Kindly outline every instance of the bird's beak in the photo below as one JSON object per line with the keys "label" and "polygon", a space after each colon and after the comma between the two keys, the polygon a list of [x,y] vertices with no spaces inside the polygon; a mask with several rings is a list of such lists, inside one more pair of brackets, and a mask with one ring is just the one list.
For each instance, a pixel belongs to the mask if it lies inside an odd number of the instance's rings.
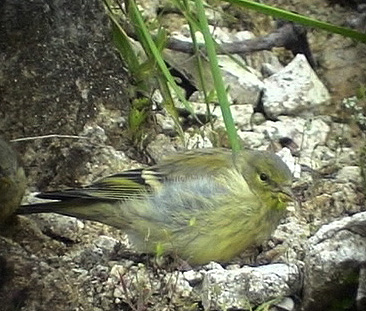
{"label": "bird's beak", "polygon": [[292,191],[290,186],[284,186],[286,187],[281,187],[279,190],[279,200],[285,203],[290,202],[296,201],[296,199]]}

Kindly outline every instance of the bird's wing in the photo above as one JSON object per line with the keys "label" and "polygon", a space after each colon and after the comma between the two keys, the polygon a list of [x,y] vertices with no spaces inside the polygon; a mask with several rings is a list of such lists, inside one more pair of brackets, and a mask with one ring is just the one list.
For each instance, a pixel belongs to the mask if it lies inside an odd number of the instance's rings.
{"label": "bird's wing", "polygon": [[97,199],[116,200],[124,200],[132,198],[138,199],[140,197],[145,196],[153,190],[150,184],[144,179],[143,175],[144,169],[139,169],[130,170],[105,177],[83,188],[75,189],[68,189],[60,191],[44,192],[37,195],[37,197],[45,199],[61,200],[65,200],[79,198],[92,199],[99,198]]}
{"label": "bird's wing", "polygon": [[226,149],[217,149],[204,149],[188,151],[181,153],[175,154],[170,157],[165,157],[159,164],[148,169],[150,173],[156,174],[164,181],[196,179],[205,176],[211,176],[216,174],[221,171],[226,170],[233,167],[233,156],[231,151]]}
{"label": "bird's wing", "polygon": [[159,164],[151,167],[131,170],[126,171],[105,177],[83,188],[77,189],[69,189],[61,191],[40,193],[38,197],[46,199],[60,200],[64,200],[76,198],[95,199],[120,200],[144,198],[151,193],[160,189],[165,182],[169,183],[186,180],[195,179],[216,174],[218,171],[232,166],[231,156],[231,152],[223,149],[221,151],[208,149],[199,151],[189,151],[176,154],[171,157],[167,157]]}

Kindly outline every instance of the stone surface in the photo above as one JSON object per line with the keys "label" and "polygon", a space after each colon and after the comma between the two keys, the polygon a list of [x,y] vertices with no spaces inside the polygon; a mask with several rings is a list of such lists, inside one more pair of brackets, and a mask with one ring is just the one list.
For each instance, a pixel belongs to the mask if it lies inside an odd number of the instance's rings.
{"label": "stone surface", "polygon": [[202,302],[205,310],[247,309],[251,307],[281,296],[295,295],[299,288],[300,272],[296,265],[276,264],[263,266],[255,267],[244,266],[240,269],[232,270],[210,270],[204,276],[202,292]]}
{"label": "stone surface", "polygon": [[[231,107],[243,146],[258,149],[272,148],[282,138],[290,138],[297,147],[284,148],[281,152],[294,171],[295,178],[294,191],[298,201],[288,207],[288,213],[270,239],[257,248],[249,259],[243,254],[227,266],[211,263],[203,267],[188,267],[180,262],[177,268],[168,258],[150,259],[145,255],[135,253],[122,232],[101,224],[54,215],[35,215],[31,217],[18,217],[15,224],[0,233],[0,302],[5,311],[82,310],[201,310],[203,302],[206,308],[223,309],[227,307],[268,307],[268,299],[275,299],[270,303],[273,310],[326,310],[339,305],[359,311],[365,310],[365,223],[363,213],[355,214],[366,209],[358,151],[365,138],[338,115],[331,119],[335,103],[325,115],[316,115],[320,106],[312,92],[317,90],[322,94],[322,88],[305,88],[289,94],[292,85],[308,87],[314,73],[297,57],[299,71],[283,69],[288,75],[271,91],[294,96],[293,106],[281,106],[270,121],[257,104],[257,90],[263,88],[260,71],[272,77],[281,75],[281,65],[293,58],[277,49],[243,56],[253,79],[246,93],[241,91],[246,73],[229,63],[227,67],[230,84],[228,88],[231,98],[237,101]],[[102,176],[146,164],[146,158],[152,162],[177,149],[225,145],[222,116],[215,106],[213,128],[207,122],[202,96],[194,95],[203,125],[182,113],[180,117],[187,145],[180,140],[170,117],[160,110],[163,102],[157,91],[153,96],[152,118],[158,124],[150,130],[159,133],[155,139],[147,132],[138,149],[129,142],[126,133],[128,122],[126,92],[134,89],[125,84],[124,70],[109,39],[108,23],[100,2],[34,1],[25,3],[14,0],[7,0],[0,3],[0,133],[9,138],[53,134],[60,136],[15,143],[22,154],[32,190],[84,185]],[[332,94],[353,93],[364,79],[364,51],[355,43],[344,46],[345,39],[340,38],[336,50],[332,39],[318,45],[325,53],[316,49],[313,30],[310,34],[311,44],[322,67],[318,72],[333,86]],[[224,28],[233,21],[221,17],[212,29],[217,31],[215,37],[220,41],[254,37],[251,33],[239,31],[248,24],[241,19],[237,31]],[[197,64],[188,56],[173,52],[172,56],[190,80]],[[301,1],[283,0],[280,5],[290,2],[312,14],[324,0]],[[321,12],[329,19],[342,20],[330,6]],[[147,11],[155,17],[161,2],[156,1]],[[224,6],[210,11],[212,19]],[[205,81],[211,82],[210,73],[206,71]],[[137,157],[144,160],[138,163],[129,159]],[[236,12],[233,16],[241,18],[243,13]],[[256,14],[253,23],[261,22]],[[301,277],[305,270],[305,287]],[[361,104],[353,96],[356,107]],[[250,261],[255,267],[244,266]]]}
{"label": "stone surface", "polygon": [[362,277],[359,283],[361,269],[366,261],[366,213],[362,212],[342,219],[321,227],[315,235],[309,239],[309,247],[305,259],[304,298],[302,310],[307,311],[327,310],[333,306],[340,306],[345,303],[352,304],[359,292],[359,297],[363,295],[362,291],[364,287]]}
{"label": "stone surface", "polygon": [[[322,164],[322,160],[324,157],[321,151],[318,157],[317,149],[325,144],[330,131],[330,126],[325,122],[326,118],[321,116],[308,118],[280,116],[278,121],[267,121],[253,128],[255,132],[266,134],[270,140],[275,141],[281,138],[287,137],[292,139],[299,149],[300,153],[299,163],[307,165],[314,169],[319,168]],[[332,153],[329,157],[333,157]]]}
{"label": "stone surface", "polygon": [[323,70],[323,75],[326,82],[335,99],[342,99],[345,97],[353,96],[356,92],[360,84],[364,84],[366,80],[366,63],[360,60],[366,59],[366,52],[364,48],[364,44],[360,43],[355,44],[350,38],[343,38],[340,36],[334,36],[335,37],[326,40],[327,44],[325,44],[320,57],[319,58],[319,63]]}
{"label": "stone surface", "polygon": [[[241,58],[236,61],[225,55],[219,55],[218,60],[225,86],[228,90],[228,95],[232,103],[237,104],[245,104],[254,106],[258,103],[263,86],[263,83],[258,76],[259,74],[255,72],[255,70],[249,68],[245,68],[245,63]],[[195,57],[182,53],[174,51],[165,51],[164,55],[171,66],[183,74],[197,89],[202,89],[197,70],[197,63]],[[208,92],[212,90],[214,86],[209,64],[207,60],[203,59],[203,76],[205,87]],[[242,67],[237,63],[242,63]]]}
{"label": "stone surface", "polygon": [[[0,134],[12,132],[14,136],[46,135],[51,133],[66,134],[77,134],[89,120],[93,119],[98,111],[98,104],[103,103],[114,109],[127,110],[126,95],[122,86],[127,84],[122,65],[112,45],[108,20],[101,2],[96,0],[86,2],[74,1],[72,5],[67,1],[37,1],[29,4],[21,1],[4,1],[1,5],[0,28],[0,40],[1,44],[0,55],[1,62],[0,73]],[[15,104],[22,106],[21,113],[16,115]]]}
{"label": "stone surface", "polygon": [[254,70],[249,68],[250,67],[245,68],[245,63],[241,60],[238,62],[242,62],[243,66],[241,66],[236,62],[229,57],[230,56],[220,55],[218,58],[219,65],[222,73],[225,86],[228,90],[228,94],[232,103],[237,104],[244,104],[249,105],[256,106],[260,98],[260,94],[264,87],[263,82],[259,78],[254,72]]}
{"label": "stone surface", "polygon": [[[229,106],[236,126],[239,131],[246,130],[251,130],[252,126],[251,125],[252,117],[254,110],[252,105],[238,104],[233,104]],[[225,127],[224,121],[221,110],[219,105],[209,104],[210,113],[214,121],[215,127]],[[194,112],[202,119],[207,119],[207,105],[200,103],[195,103],[191,106],[193,106]]]}
{"label": "stone surface", "polygon": [[[63,135],[83,135],[84,128],[93,125],[103,125],[103,130],[108,132],[110,140],[114,131],[121,131],[122,113],[128,110],[127,89],[127,76],[111,39],[108,18],[100,1],[75,1],[71,4],[67,1],[34,1],[30,3],[15,1],[1,1],[0,28],[0,134],[10,138],[23,138],[32,136]],[[29,180],[37,180],[38,187],[43,188],[54,178],[54,172],[67,167],[70,173],[69,180],[63,178],[54,182],[74,184],[79,177],[76,172],[82,172],[75,166],[83,166],[89,159],[91,153],[81,148],[77,137],[69,138],[58,138],[53,137],[19,142],[13,145],[22,153],[27,155],[23,158],[26,167],[32,167],[27,173]],[[88,150],[98,148],[89,141],[83,145],[88,146]],[[70,152],[65,150],[75,142],[77,146]],[[38,153],[38,157],[31,156]]]}
{"label": "stone surface", "polygon": [[330,100],[330,96],[327,90],[308,63],[304,55],[298,54],[287,66],[275,74],[264,80],[264,91],[262,99],[264,109],[267,114],[273,118],[282,115],[290,115],[297,116],[301,113],[307,115],[318,106],[327,104]]}
{"label": "stone surface", "polygon": [[162,134],[160,134],[156,136],[156,137],[153,141],[149,143],[146,149],[148,154],[155,163],[162,159],[165,156],[173,153],[177,151],[171,143],[169,138]]}

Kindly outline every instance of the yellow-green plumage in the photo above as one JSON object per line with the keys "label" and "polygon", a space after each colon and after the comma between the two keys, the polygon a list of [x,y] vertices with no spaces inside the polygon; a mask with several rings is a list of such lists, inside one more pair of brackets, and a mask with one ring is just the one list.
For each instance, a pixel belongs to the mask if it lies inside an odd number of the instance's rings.
{"label": "yellow-green plumage", "polygon": [[223,149],[205,149],[181,153],[168,157],[159,164],[150,168],[129,171],[107,177],[85,188],[40,194],[40,197],[60,200],[60,201],[21,207],[20,213],[54,212],[66,215],[102,222],[124,230],[139,250],[150,252],[173,253],[193,264],[207,263],[212,260],[222,262],[228,261],[250,246],[258,244],[269,237],[278,224],[285,211],[286,204],[291,198],[291,173],[285,164],[274,153],[259,151],[241,151],[233,155],[231,151]]}

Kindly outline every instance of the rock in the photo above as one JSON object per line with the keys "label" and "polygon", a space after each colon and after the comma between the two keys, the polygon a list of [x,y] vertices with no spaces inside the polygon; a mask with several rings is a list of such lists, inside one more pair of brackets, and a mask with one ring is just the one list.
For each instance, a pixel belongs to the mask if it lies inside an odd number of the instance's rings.
{"label": "rock", "polygon": [[231,39],[233,42],[238,41],[242,41],[252,39],[256,38],[255,37],[255,36],[252,32],[245,30],[243,31],[239,31],[232,35],[231,38]]}
{"label": "rock", "polygon": [[244,104],[249,105],[256,106],[259,100],[261,92],[264,87],[263,83],[255,73],[255,71],[249,67],[244,68],[228,56],[223,55],[219,55],[218,60],[225,86],[228,90],[228,94],[233,104]]}
{"label": "rock", "polygon": [[308,214],[307,218],[310,219],[313,226],[319,226],[344,216],[357,213],[365,209],[364,200],[364,195],[362,192],[362,179],[360,175],[360,168],[357,166],[350,166],[341,162],[337,163],[328,162],[330,167],[323,166],[326,169],[330,169],[329,174],[322,179],[315,174],[312,179],[307,181],[309,186],[308,190],[304,193],[306,198],[302,204],[302,209],[304,214]]}
{"label": "rock", "polygon": [[84,223],[76,218],[52,213],[48,214],[43,214],[33,215],[27,216],[35,221],[42,232],[44,232],[51,236],[56,237],[65,241],[76,242],[80,239],[83,232]]}
{"label": "rock", "polygon": [[[189,310],[202,309],[201,300],[206,309],[251,308],[260,304],[277,311],[300,309],[294,302],[304,301],[304,311],[328,310],[339,303],[332,304],[332,298],[352,298],[359,311],[366,309],[365,227],[363,212],[323,227],[307,242],[314,228],[334,219],[365,209],[358,154],[355,150],[360,140],[350,126],[335,122],[326,116],[314,116],[317,108],[327,101],[327,92],[300,55],[284,69],[273,52],[263,51],[235,59],[247,64],[247,71],[225,56],[219,56],[232,104],[231,108],[244,148],[266,149],[286,136],[298,146],[301,177],[295,191],[302,206],[289,205],[287,215],[253,261],[257,264],[272,263],[264,266],[243,267],[243,256],[227,267],[213,262],[203,267],[185,271],[172,271],[170,266],[154,265],[148,258],[125,248],[128,243],[123,232],[101,224],[50,214],[19,217],[12,236],[0,236],[0,309],[5,311],[22,310],[30,311],[61,310]],[[100,177],[139,166],[125,156],[134,148],[125,138],[128,116],[127,92],[135,89],[126,85],[124,71],[110,39],[109,24],[101,3],[97,1],[32,1],[28,3],[12,0],[1,3],[0,26],[1,65],[0,70],[0,131],[12,137],[54,134],[75,136],[71,138],[36,139],[26,143],[20,143],[31,187],[39,189],[85,185]],[[178,137],[171,118],[161,109],[163,100],[157,91],[152,95],[154,113],[161,132],[153,142],[146,140],[147,150],[153,160],[158,161],[166,154],[185,148],[208,147],[224,140],[223,119],[218,105],[210,105],[216,119],[213,127],[198,125],[191,117],[183,123],[186,146]],[[337,49],[327,44],[323,69],[332,70],[333,60],[342,59],[335,65],[333,77],[325,76],[334,88],[352,93],[358,86],[353,77],[362,82],[364,65],[361,60],[365,50],[351,42],[343,54],[343,38]],[[199,88],[195,59],[177,52],[169,52],[173,63]],[[221,42],[254,37],[248,32],[233,33],[221,27],[214,35]],[[285,148],[280,152],[295,174],[299,173],[296,156]],[[206,107],[197,91],[190,99],[197,97],[197,112],[204,121]],[[152,5],[147,4],[146,14],[155,18],[158,10],[164,10],[159,0]],[[264,109],[252,117],[262,90],[266,86]],[[208,62],[204,62],[204,81],[213,86]],[[303,269],[306,269],[305,287],[300,289]],[[360,108],[356,99],[351,98],[352,108]],[[219,24],[233,23],[220,16]],[[218,12],[214,6],[210,13],[217,24],[214,15]],[[325,172],[324,168],[335,165],[335,169]],[[262,74],[271,76],[262,83]],[[352,66],[356,58],[360,65]],[[267,302],[275,298],[270,308]],[[350,51],[356,45],[358,52]]]}
{"label": "rock", "polygon": [[359,276],[359,281],[356,299],[356,302],[357,310],[365,310],[366,308],[366,270],[363,266],[362,268],[361,266]]}
{"label": "rock", "polygon": [[263,133],[247,131],[238,131],[238,135],[239,137],[242,141],[242,145],[246,148],[253,149],[257,149],[261,147],[263,148],[264,143],[268,143],[269,144],[268,140],[268,136]]}
{"label": "rock", "polygon": [[175,153],[176,151],[170,139],[166,136],[162,134],[158,134],[153,141],[149,143],[146,149],[147,152],[151,158],[155,163],[160,161],[164,156]]}
{"label": "rock", "polygon": [[253,267],[245,266],[242,268],[234,270],[209,270],[204,276],[202,287],[202,302],[205,310],[249,309],[254,306],[257,306],[272,299],[282,296],[288,296],[297,294],[301,284],[300,272],[297,266],[293,264],[271,264],[266,266]]}
{"label": "rock", "polygon": [[293,177],[296,178],[300,178],[301,172],[301,167],[298,163],[297,164],[295,159],[291,153],[291,151],[289,148],[285,147],[286,148],[283,148],[277,152],[276,153],[287,165],[292,173]]}
{"label": "rock", "polygon": [[[355,298],[359,297],[358,303],[361,304],[363,300],[364,281],[362,269],[366,260],[366,212],[362,212],[342,219],[323,226],[318,230],[314,236],[309,239],[305,260],[304,293],[302,310],[307,311],[328,310],[334,306],[347,304],[352,305],[356,305]],[[363,307],[356,310],[364,310],[365,304]]]}
{"label": "rock", "polygon": [[[269,144],[270,140],[275,141],[285,137],[291,138],[295,144],[299,147],[300,155],[299,163],[303,164],[315,169],[322,166],[322,159],[324,159],[323,153],[320,148],[318,157],[317,149],[326,143],[330,128],[328,124],[324,121],[324,117],[315,117],[306,119],[297,117],[280,116],[278,121],[267,121],[257,126],[253,127],[254,132],[265,134],[268,138],[267,139]],[[328,152],[332,152],[330,150],[325,147]]]}
{"label": "rock", "polygon": [[[251,124],[252,118],[254,111],[252,105],[236,104],[231,104],[230,108],[237,130],[251,130]],[[220,127],[225,127],[224,120],[222,114],[221,109],[219,105],[209,104],[210,112],[215,122],[214,121],[215,128]],[[194,103],[193,107],[195,112],[199,117],[200,121],[202,119],[206,120],[207,112],[207,105],[199,103]]]}
{"label": "rock", "polygon": [[174,120],[171,116],[167,114],[158,113],[155,115],[157,124],[160,126],[163,133],[170,136],[173,136],[177,134],[176,126]]}
{"label": "rock", "polygon": [[[123,121],[122,114],[128,110],[127,79],[123,65],[116,52],[110,33],[110,25],[102,3],[98,1],[75,1],[72,6],[66,1],[47,1],[41,0],[26,4],[21,1],[2,1],[0,21],[1,62],[0,71],[0,133],[11,133],[12,138],[43,136],[50,134],[78,136],[88,128],[102,127],[105,132],[121,131],[120,125]],[[89,171],[84,169],[90,159],[96,159],[97,155],[89,150],[100,148],[100,142],[105,142],[105,133],[94,133],[98,138],[98,148],[92,139],[78,145],[83,138],[44,138],[18,143],[26,167],[31,167],[27,173],[30,183],[37,184],[38,189],[49,188],[56,184],[67,184],[71,186],[77,184],[80,176],[86,176]],[[94,160],[91,166],[95,170],[95,162],[101,167],[101,161]],[[75,143],[79,146],[69,147]]]}
{"label": "rock", "polygon": [[289,297],[285,297],[285,298],[280,301],[281,302],[275,303],[276,308],[278,308],[275,310],[284,311],[294,311],[295,309],[295,303],[293,299]]}
{"label": "rock", "polygon": [[208,148],[212,148],[214,146],[213,145],[209,138],[198,133],[195,133],[191,134],[187,132],[185,132],[185,143],[186,149]]}
{"label": "rock", "polygon": [[175,271],[175,272],[165,274],[164,278],[164,282],[167,286],[166,288],[169,292],[174,293],[174,296],[172,297],[175,302],[180,302],[178,301],[182,298],[187,298],[191,297],[192,299],[192,294],[193,288],[182,272]]}
{"label": "rock", "polygon": [[[76,303],[74,294],[78,291],[74,283],[67,284],[61,281],[67,278],[63,270],[58,267],[52,267],[55,258],[59,258],[56,254],[65,252],[65,249],[60,242],[53,241],[41,233],[39,229],[31,225],[27,219],[20,219],[20,224],[23,230],[18,233],[19,240],[23,247],[13,238],[11,239],[0,236],[0,261],[1,289],[0,294],[1,310],[10,311],[23,308],[30,311],[45,311],[51,309],[55,311],[65,310],[65,307],[72,309],[76,307]],[[44,260],[43,256],[47,257],[48,261]]]}
{"label": "rock", "polygon": [[276,67],[276,66],[269,63],[264,63],[262,67],[262,69],[261,73],[262,73],[264,77],[268,77],[276,73],[282,69],[283,67],[284,66],[278,67]]}
{"label": "rock", "polygon": [[176,271],[171,273],[162,271],[157,275],[157,271],[154,273],[143,264],[139,264],[128,267],[117,265],[112,267],[108,281],[113,289],[113,297],[118,298],[126,302],[134,310],[147,309],[152,304],[159,310],[167,310],[165,305],[172,304],[177,307],[181,305],[185,306],[194,304],[198,298],[196,294],[192,293],[193,289],[185,278],[182,272]]}
{"label": "rock", "polygon": [[331,98],[326,88],[316,75],[312,68],[308,63],[304,55],[298,54],[286,67],[275,74],[264,80],[264,91],[262,99],[264,109],[267,114],[273,118],[283,115],[294,115],[298,116],[301,113],[309,116],[317,107],[328,103]]}
{"label": "rock", "polygon": [[251,120],[253,125],[259,125],[266,121],[266,119],[263,113],[257,112],[255,112],[252,116],[252,120]]}
{"label": "rock", "polygon": [[253,53],[249,53],[243,57],[248,65],[248,66],[262,73],[263,77],[267,77],[272,75],[276,73],[285,67],[280,63],[280,62],[277,56],[271,51],[258,51]]}
{"label": "rock", "polygon": [[96,246],[106,252],[110,252],[121,242],[116,239],[112,237],[104,235],[100,235],[94,242],[95,246]]}
{"label": "rock", "polygon": [[32,160],[38,162],[40,158],[45,160],[44,165],[49,169],[43,172],[42,178],[37,181],[38,190],[50,190],[54,187],[60,188],[60,185],[66,185],[69,187],[76,187],[92,183],[96,179],[134,167],[134,162],[127,157],[123,151],[118,151],[110,145],[103,144],[101,140],[105,139],[104,132],[98,125],[94,130],[88,129],[88,131],[91,135],[89,139],[86,135],[83,140],[63,139],[56,138],[51,140],[47,147],[41,147],[38,151],[39,157]]}
{"label": "rock", "polygon": [[[229,57],[224,55],[218,55],[218,61],[222,73],[225,86],[228,88],[228,95],[232,103],[237,104],[245,104],[253,106],[256,106],[259,100],[261,92],[264,86],[258,75],[261,75],[249,67],[244,68],[245,65],[242,59],[238,60],[244,65],[241,66]],[[181,73],[198,89],[202,89],[199,77],[197,71],[197,63],[195,57],[181,52],[166,50],[168,51],[164,51],[164,56],[170,65]],[[214,86],[209,64],[204,58],[203,61],[203,78],[205,83],[206,91],[210,91],[213,90]],[[195,94],[193,98],[198,98]]]}
{"label": "rock", "polygon": [[366,61],[360,61],[366,59],[366,53],[363,42],[355,43],[352,39],[334,35],[332,38],[327,37],[324,41],[324,48],[319,58],[319,62],[320,66],[324,72],[322,75],[332,93],[334,99],[339,100],[350,96],[354,96],[359,88],[359,85],[363,85],[365,82],[365,78],[364,74],[366,69]]}
{"label": "rock", "polygon": [[270,245],[270,249],[263,259],[264,262],[272,261],[279,262],[295,262],[302,267],[305,254],[305,250],[307,245],[307,240],[311,234],[310,231],[311,226],[304,221],[299,219],[301,214],[299,207],[296,202],[295,204],[289,206],[286,218],[275,230],[271,237],[272,245]]}
{"label": "rock", "polygon": [[[2,91],[0,97],[0,132],[12,132],[19,137],[41,135],[52,133],[63,134],[75,134],[81,131],[84,125],[98,114],[98,106],[101,102],[113,110],[127,111],[128,106],[125,70],[115,50],[110,34],[110,28],[103,4],[97,1],[75,1],[72,6],[66,1],[38,1],[27,4],[16,0],[2,2],[0,22],[2,30],[0,34],[1,50],[0,87]],[[21,113],[13,109],[16,102],[22,109]]]}
{"label": "rock", "polygon": [[203,276],[201,272],[192,270],[188,270],[188,271],[183,272],[183,275],[185,279],[186,280],[190,283],[188,284],[194,285],[198,283],[201,283],[203,279]]}
{"label": "rock", "polygon": [[361,173],[361,168],[358,166],[344,166],[346,167],[342,167],[338,172],[336,177],[337,179],[337,181],[345,183],[356,183],[360,184],[362,182]]}
{"label": "rock", "polygon": [[233,118],[236,126],[238,130],[250,130],[251,128],[251,120],[254,110],[253,112],[253,107],[250,105],[231,105],[230,107]]}

